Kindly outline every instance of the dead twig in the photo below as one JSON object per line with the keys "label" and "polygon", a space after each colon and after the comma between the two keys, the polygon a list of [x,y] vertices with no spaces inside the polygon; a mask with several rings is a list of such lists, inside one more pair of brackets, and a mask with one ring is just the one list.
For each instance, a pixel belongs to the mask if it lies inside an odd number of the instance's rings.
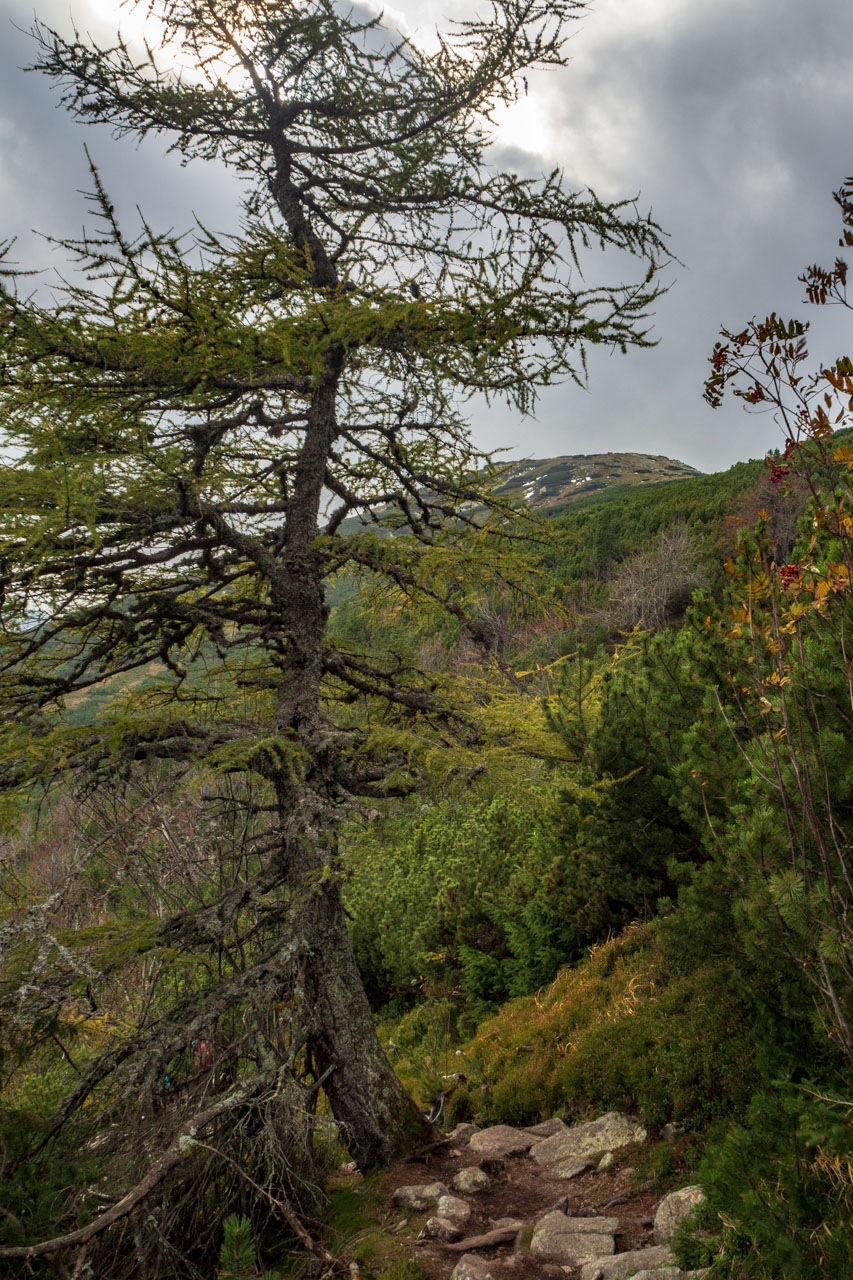
{"label": "dead twig", "polygon": [[209,1144],[196,1140],[193,1144],[210,1152],[233,1167],[237,1172],[251,1187],[265,1198],[282,1213],[289,1226],[304,1247],[316,1257],[326,1264],[329,1269],[339,1272],[346,1272],[350,1270],[348,1265],[337,1259],[320,1244],[314,1240],[301,1221],[287,1198],[281,1199],[275,1197],[248,1175],[234,1159]]}
{"label": "dead twig", "polygon": [[636,1197],[651,1189],[655,1182],[655,1179],[649,1179],[638,1186],[628,1193],[623,1194],[613,1198],[604,1204],[597,1207],[596,1212],[600,1212],[614,1206],[631,1201]]}

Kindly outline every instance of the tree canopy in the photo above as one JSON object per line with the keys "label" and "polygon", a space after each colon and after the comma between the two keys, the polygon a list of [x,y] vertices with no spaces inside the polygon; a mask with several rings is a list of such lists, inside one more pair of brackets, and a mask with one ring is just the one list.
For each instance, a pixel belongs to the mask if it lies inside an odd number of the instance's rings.
{"label": "tree canopy", "polygon": [[[73,266],[48,299],[8,272],[0,299],[0,584],[2,588],[0,781],[27,808],[47,784],[139,795],[152,775],[173,794],[196,794],[216,825],[210,863],[183,899],[69,939],[64,888],[26,914],[26,944],[14,919],[6,934],[21,977],[4,991],[21,1040],[93,1021],[119,945],[148,965],[148,985],[123,1026],[107,1028],[56,1112],[44,1143],[91,1115],[93,1098],[127,1125],[151,1116],[152,1098],[195,1041],[215,1043],[218,1067],[202,1097],[190,1088],[157,1128],[157,1160],[137,1158],[138,1189],[174,1175],[171,1154],[200,1117],[217,1132],[266,1106],[310,1117],[321,1086],[359,1165],[380,1163],[426,1132],[380,1050],[352,956],[341,897],[335,830],[350,806],[412,789],[423,742],[481,741],[477,716],[448,700],[438,682],[394,652],[365,654],[328,636],[326,589],[337,574],[356,574],[465,617],[463,584],[508,573],[489,554],[507,540],[488,494],[489,462],[473,445],[462,409],[476,392],[529,412],[541,385],[583,375],[587,344],[644,345],[664,247],[661,231],[632,204],[566,191],[559,171],[535,181],[494,168],[489,153],[491,112],[520,95],[529,69],[562,63],[569,26],[585,7],[574,0],[495,0],[487,17],[453,24],[430,53],[372,18],[323,0],[170,1],[150,7],[164,34],[159,51],[118,41],[108,49],[36,24],[37,68],[59,84],[65,106],[82,121],[110,124],[119,138],[162,134],[185,161],[224,161],[246,182],[241,231],[220,235],[208,209],[188,236],[122,227],[99,172],[91,165],[93,228],[62,244]],[[637,280],[599,285],[582,283],[599,248],[640,264]],[[121,687],[94,724],[76,724],[68,712],[88,689]],[[153,1241],[150,1275],[172,1257]]]}

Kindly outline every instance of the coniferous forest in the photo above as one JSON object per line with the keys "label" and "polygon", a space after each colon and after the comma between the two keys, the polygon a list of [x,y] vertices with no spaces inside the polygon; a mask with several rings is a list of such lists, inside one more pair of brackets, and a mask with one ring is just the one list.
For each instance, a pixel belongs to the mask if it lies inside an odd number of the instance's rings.
{"label": "coniferous forest", "polygon": [[[509,404],[521,423],[546,385],[584,377],[591,347],[643,348],[670,248],[664,231],[633,204],[569,190],[559,172],[535,183],[489,164],[489,113],[518,97],[532,68],[563,65],[577,0],[495,0],[489,17],[455,24],[432,54],[330,0],[172,0],[154,7],[182,63],[34,25],[34,62],[81,123],[109,124],[126,145],[153,135],[188,161],[229,165],[244,185],[241,231],[225,235],[207,218],[186,236],[120,220],[102,174],[90,167],[91,226],[63,244],[64,275],[50,291],[3,267],[0,316],[0,1275],[182,1280],[281,1274],[437,1280],[409,1230],[382,1217],[383,1169],[426,1160],[459,1125],[529,1127],[558,1116],[571,1125],[615,1110],[636,1117],[648,1134],[623,1200],[696,1184],[705,1198],[672,1241],[678,1265],[717,1280],[842,1280],[853,1271],[853,362],[820,365],[808,352],[808,307],[847,306],[845,257],[805,270],[802,313],[748,320],[710,350],[705,399],[776,416],[781,440],[774,456],[688,479],[664,459],[636,484],[598,485],[539,510],[502,464],[478,449],[463,409],[474,393]],[[843,254],[853,243],[853,178],[835,193]]]}

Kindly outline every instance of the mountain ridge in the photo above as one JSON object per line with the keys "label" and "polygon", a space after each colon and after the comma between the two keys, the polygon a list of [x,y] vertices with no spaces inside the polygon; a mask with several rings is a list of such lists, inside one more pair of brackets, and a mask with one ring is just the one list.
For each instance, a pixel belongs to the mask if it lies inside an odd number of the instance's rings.
{"label": "mountain ridge", "polygon": [[580,499],[613,487],[636,487],[699,477],[704,473],[682,462],[662,455],[631,452],[606,452],[602,453],[561,455],[544,459],[528,458],[509,463],[495,490],[496,494],[505,498],[517,498],[530,508],[542,510],[565,509]]}

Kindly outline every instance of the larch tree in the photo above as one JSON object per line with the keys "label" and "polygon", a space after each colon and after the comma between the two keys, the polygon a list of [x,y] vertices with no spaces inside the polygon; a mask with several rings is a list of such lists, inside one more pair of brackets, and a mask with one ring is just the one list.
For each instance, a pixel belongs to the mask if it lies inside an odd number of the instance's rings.
{"label": "larch tree", "polygon": [[[246,182],[240,234],[220,235],[208,210],[189,237],[161,234],[147,221],[128,235],[93,165],[94,229],[62,245],[76,265],[47,300],[7,272],[0,302],[0,536],[2,707],[0,774],[7,795],[31,806],[40,788],[133,790],[140,773],[246,820],[247,854],[211,871],[205,888],[150,917],[138,910],[71,936],[63,891],[9,916],[3,996],[19,1043],[74,1033],[82,1047],[74,1080],[39,1140],[43,1147],[90,1120],[131,1131],[200,1039],[214,1045],[217,1070],[162,1110],[157,1135],[124,1150],[124,1199],[59,1239],[0,1250],[22,1258],[85,1247],[131,1220],[150,1275],[176,1274],[178,1219],[149,1208],[164,1178],[194,1185],[184,1149],[205,1133],[207,1155],[269,1105],[310,1114],[320,1086],[359,1167],[377,1166],[423,1139],[428,1128],[395,1077],[380,1047],[348,942],[336,833],[346,810],[417,787],[417,740],[477,742],[477,721],[449,703],[436,679],[391,654],[361,654],[329,637],[327,587],[339,575],[363,575],[463,616],[458,583],[477,574],[501,528],[486,517],[488,461],[474,449],[460,405],[477,392],[529,411],[542,384],[584,377],[588,344],[644,345],[664,247],[659,229],[632,204],[566,191],[559,171],[533,182],[490,164],[491,112],[522,94],[529,70],[564,63],[567,30],[585,6],[577,0],[493,0],[488,16],[455,23],[430,53],[361,12],[326,0],[169,0],[149,6],[163,33],[162,49],[139,51],[120,39],[107,49],[37,24],[38,68],[58,83],[67,110],[131,140],[160,134],[185,161],[222,161]],[[145,971],[132,1012],[105,1024],[103,1009],[119,942]],[[639,268],[630,282],[587,286],[583,274],[600,248]],[[68,714],[85,694],[122,686],[91,725]],[[231,1166],[246,1166],[246,1143],[229,1148]],[[375,529],[379,512],[396,536]]]}

